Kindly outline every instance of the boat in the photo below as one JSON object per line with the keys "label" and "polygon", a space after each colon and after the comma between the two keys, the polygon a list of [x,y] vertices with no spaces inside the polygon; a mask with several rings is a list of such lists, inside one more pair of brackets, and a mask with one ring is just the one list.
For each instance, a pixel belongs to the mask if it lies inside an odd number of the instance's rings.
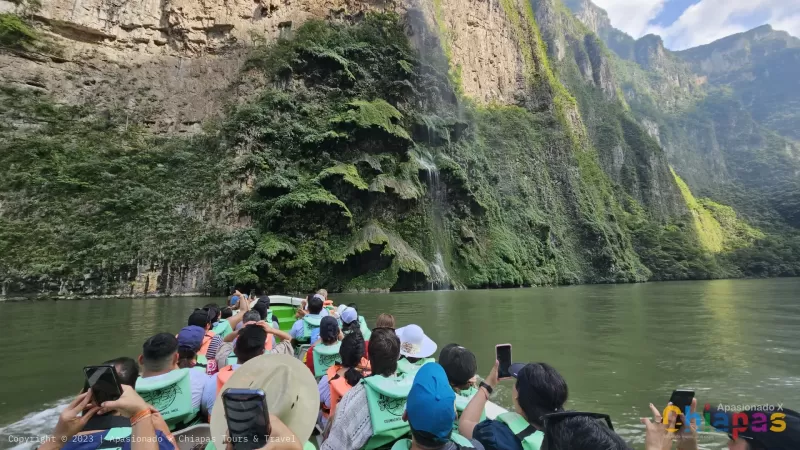
{"label": "boat", "polygon": [[[288,332],[291,328],[295,321],[295,316],[296,308],[300,306],[303,298],[294,297],[282,295],[270,295],[270,309],[273,313],[273,316],[278,318],[281,330]],[[199,444],[209,443],[211,440],[210,424],[198,424],[173,433],[178,443],[178,450],[190,450],[197,449]],[[490,419],[495,419],[501,414],[507,412],[507,410],[492,402],[487,402],[485,409],[486,417]],[[322,442],[322,430],[318,423],[315,434],[310,441],[316,442],[316,448],[321,448]],[[250,302],[251,309],[256,304],[257,299]],[[299,353],[301,356],[304,352]]]}

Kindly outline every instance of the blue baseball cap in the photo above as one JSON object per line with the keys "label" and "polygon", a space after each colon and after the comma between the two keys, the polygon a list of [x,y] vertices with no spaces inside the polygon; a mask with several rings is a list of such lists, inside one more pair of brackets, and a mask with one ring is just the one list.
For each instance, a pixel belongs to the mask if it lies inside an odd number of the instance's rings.
{"label": "blue baseball cap", "polygon": [[341,319],[343,323],[348,324],[354,321],[358,320],[358,315],[355,309],[351,307],[345,307],[341,313]]}
{"label": "blue baseball cap", "polygon": [[202,327],[192,325],[182,328],[177,337],[179,347],[190,349],[195,351],[199,350],[202,345],[203,339],[205,335],[205,329],[201,328]]}
{"label": "blue baseball cap", "polygon": [[437,363],[430,363],[422,366],[417,372],[408,396],[406,407],[407,418],[411,428],[415,431],[429,433],[443,442],[449,440],[453,427],[453,423],[456,417],[455,402],[455,393],[449,384],[447,376],[442,366]]}

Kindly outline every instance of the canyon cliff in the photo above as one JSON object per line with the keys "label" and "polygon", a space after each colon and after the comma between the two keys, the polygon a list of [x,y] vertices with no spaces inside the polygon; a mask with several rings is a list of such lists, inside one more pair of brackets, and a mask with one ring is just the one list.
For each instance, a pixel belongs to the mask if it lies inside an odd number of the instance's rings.
{"label": "canyon cliff", "polygon": [[[152,1],[100,0],[25,2],[0,0],[0,66],[4,172],[0,176],[0,277],[4,295],[168,295],[221,292],[233,286],[265,288],[272,292],[304,292],[323,285],[334,291],[520,286],[738,276],[742,267],[725,256],[751,247],[765,235],[741,221],[731,209],[707,199],[696,200],[669,163],[697,190],[720,185],[748,168],[725,154],[731,146],[701,129],[675,138],[673,117],[646,113],[647,99],[657,95],[665,112],[678,112],[703,95],[704,78],[666,50],[657,37],[627,42],[598,11],[572,15],[559,0],[392,0]],[[706,139],[714,142],[707,157],[695,147]],[[615,46],[629,48],[628,56],[610,57]],[[642,70],[662,75],[664,84],[642,76]],[[607,46],[598,36],[616,36]],[[704,164],[677,164],[683,158]]]}

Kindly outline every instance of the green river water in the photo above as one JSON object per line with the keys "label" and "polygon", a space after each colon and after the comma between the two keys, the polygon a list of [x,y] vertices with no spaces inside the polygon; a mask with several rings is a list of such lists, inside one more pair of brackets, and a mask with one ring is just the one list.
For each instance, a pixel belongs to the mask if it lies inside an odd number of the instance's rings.
{"label": "green river water", "polygon": [[[699,402],[744,404],[781,403],[790,408],[800,409],[800,279],[774,279],[770,280],[731,280],[502,290],[332,296],[336,302],[355,302],[371,327],[380,312],[394,313],[399,326],[418,323],[440,347],[454,341],[473,350],[478,358],[480,375],[485,376],[493,363],[495,343],[512,343],[515,362],[545,361],[557,368],[570,384],[569,409],[611,413],[616,430],[639,449],[644,437],[638,418],[648,414],[648,402],[663,406],[674,388],[695,388]],[[0,448],[33,448],[31,444],[19,444],[20,437],[41,435],[52,430],[61,404],[82,387],[82,367],[122,355],[137,356],[146,337],[161,331],[178,332],[193,308],[212,301],[208,298],[154,298],[0,303],[0,312],[8,338],[0,349],[4,370],[0,371]],[[510,406],[511,382],[502,382],[495,399],[503,406]],[[725,438],[712,434],[701,435],[704,448],[718,448]]]}

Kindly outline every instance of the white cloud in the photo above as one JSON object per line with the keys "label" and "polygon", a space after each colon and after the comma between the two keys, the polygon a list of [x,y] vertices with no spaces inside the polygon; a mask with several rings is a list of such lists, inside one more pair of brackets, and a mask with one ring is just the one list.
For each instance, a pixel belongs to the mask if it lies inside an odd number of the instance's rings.
{"label": "white cloud", "polygon": [[593,2],[608,12],[613,26],[620,29],[637,38],[647,33],[648,25],[662,10],[667,0],[593,0]]}
{"label": "white cloud", "polygon": [[703,0],[687,8],[673,24],[664,27],[649,24],[653,20],[670,0],[595,0],[597,4],[607,10],[613,25],[637,38],[649,33],[657,34],[663,37],[668,48],[678,50],[705,44],[732,34],[742,32],[767,23],[771,24],[775,29],[787,31],[796,36],[800,36],[800,2],[795,0]]}

